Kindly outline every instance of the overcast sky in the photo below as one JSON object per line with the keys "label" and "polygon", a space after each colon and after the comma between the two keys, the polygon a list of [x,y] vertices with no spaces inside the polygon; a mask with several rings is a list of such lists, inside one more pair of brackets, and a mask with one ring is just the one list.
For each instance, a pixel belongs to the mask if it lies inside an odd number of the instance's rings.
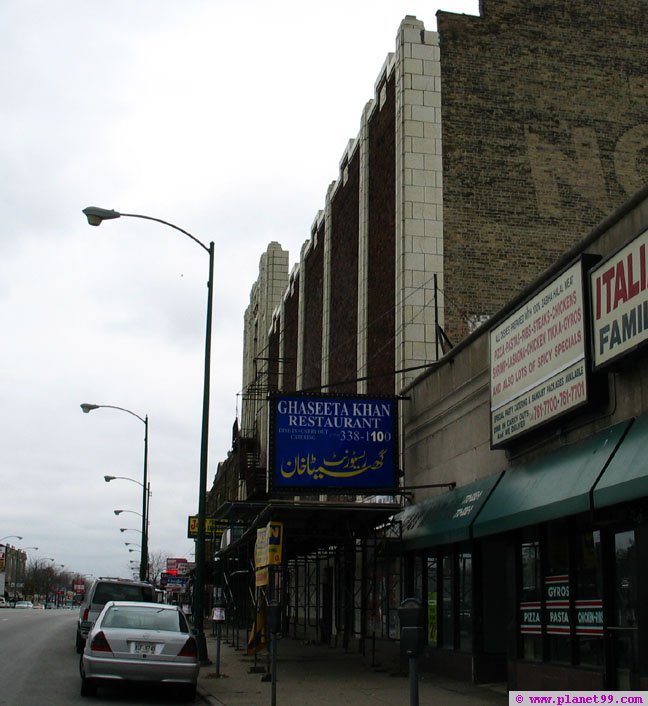
{"label": "overcast sky", "polygon": [[122,407],[149,419],[150,550],[193,560],[193,542],[186,537],[187,517],[197,511],[203,363],[208,255],[187,237],[160,224],[125,217],[91,229],[80,209],[92,205],[156,217],[176,224],[206,244],[216,242],[209,487],[231,444],[231,428],[240,405],[243,316],[262,252],[273,239],[289,250],[292,266],[316,216],[348,142],[358,134],[363,107],[373,96],[374,84],[405,15],[414,15],[434,31],[437,9],[478,14],[478,0],[330,0],[320,3],[275,0],[5,0],[0,3],[0,207],[0,454],[0,536],[22,535],[7,542],[27,549],[30,559],[50,560],[80,574],[127,576],[138,557],[123,542],[139,543],[139,524],[137,514],[113,515],[113,509],[141,510],[141,488],[128,481],[103,482],[106,474],[142,480],[144,425],[134,417],[110,408],[82,414],[81,402]]}

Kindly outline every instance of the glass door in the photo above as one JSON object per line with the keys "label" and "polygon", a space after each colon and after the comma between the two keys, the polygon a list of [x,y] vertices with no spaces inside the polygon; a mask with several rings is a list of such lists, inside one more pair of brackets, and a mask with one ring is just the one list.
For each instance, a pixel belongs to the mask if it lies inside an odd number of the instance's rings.
{"label": "glass door", "polygon": [[638,627],[637,622],[637,572],[636,539],[634,529],[614,533],[614,588],[613,595],[614,607],[613,616],[614,624],[609,626],[612,639],[612,657],[614,664],[615,688],[621,690],[629,690],[635,687]]}

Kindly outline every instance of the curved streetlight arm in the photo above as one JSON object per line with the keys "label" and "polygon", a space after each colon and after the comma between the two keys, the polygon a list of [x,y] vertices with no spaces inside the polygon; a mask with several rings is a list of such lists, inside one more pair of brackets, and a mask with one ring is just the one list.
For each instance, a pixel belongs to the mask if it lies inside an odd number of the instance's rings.
{"label": "curved streetlight arm", "polygon": [[111,209],[105,209],[93,206],[84,208],[83,212],[86,216],[90,225],[99,226],[105,220],[109,220],[121,217],[130,217],[143,219],[158,222],[174,229],[182,233],[196,243],[209,253],[209,248],[194,236],[190,233],[176,225],[161,219],[145,215],[128,213],[121,213]]}
{"label": "curved streetlight arm", "polygon": [[13,535],[10,535],[0,538],[0,541],[13,538],[20,540],[24,539],[23,538],[22,536]]}
{"label": "curved streetlight arm", "polygon": [[138,515],[140,517],[142,517],[142,514],[135,511],[119,509],[120,510],[115,510],[113,511],[115,515],[118,515],[122,513],[130,513]]}
{"label": "curved streetlight arm", "polygon": [[109,482],[116,479],[121,479],[130,481],[135,483],[141,487],[144,488],[144,484],[134,479],[127,477],[115,476],[105,475],[104,478],[105,482]]}
{"label": "curved streetlight arm", "polygon": [[103,408],[107,408],[119,410],[127,413],[135,417],[145,424],[147,423],[147,420],[139,415],[128,409],[122,407],[110,405],[99,405],[87,403],[82,403],[80,406],[83,412],[88,413],[93,410]]}

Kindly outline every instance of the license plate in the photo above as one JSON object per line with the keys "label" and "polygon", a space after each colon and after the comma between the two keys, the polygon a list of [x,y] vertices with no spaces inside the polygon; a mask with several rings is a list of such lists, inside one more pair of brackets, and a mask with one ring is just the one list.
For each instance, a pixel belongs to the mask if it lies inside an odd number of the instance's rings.
{"label": "license plate", "polygon": [[155,643],[139,642],[135,642],[135,652],[141,654],[155,654]]}

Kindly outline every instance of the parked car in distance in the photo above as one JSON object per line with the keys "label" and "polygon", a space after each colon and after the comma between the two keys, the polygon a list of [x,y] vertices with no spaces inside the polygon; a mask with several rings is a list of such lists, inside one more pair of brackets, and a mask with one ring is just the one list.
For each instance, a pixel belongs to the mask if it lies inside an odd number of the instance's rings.
{"label": "parked car in distance", "polygon": [[15,603],[14,608],[19,609],[33,609],[34,607],[33,603],[30,601],[22,600],[24,601],[18,601]]}
{"label": "parked car in distance", "polygon": [[9,604],[3,596],[0,596],[0,608],[8,608],[9,606]]}
{"label": "parked car in distance", "polygon": [[127,682],[163,683],[176,686],[184,691],[188,699],[195,699],[197,679],[200,668],[197,643],[181,610],[176,606],[146,602],[113,601],[106,603],[89,633],[80,662],[81,696],[95,696],[98,686],[108,683]]}
{"label": "parked car in distance", "polygon": [[106,603],[112,601],[156,602],[155,587],[149,583],[120,578],[101,577],[94,580],[90,588],[86,593],[83,601],[79,607],[79,615],[77,623],[76,640],[76,649],[79,654],[83,651],[88,633]]}

